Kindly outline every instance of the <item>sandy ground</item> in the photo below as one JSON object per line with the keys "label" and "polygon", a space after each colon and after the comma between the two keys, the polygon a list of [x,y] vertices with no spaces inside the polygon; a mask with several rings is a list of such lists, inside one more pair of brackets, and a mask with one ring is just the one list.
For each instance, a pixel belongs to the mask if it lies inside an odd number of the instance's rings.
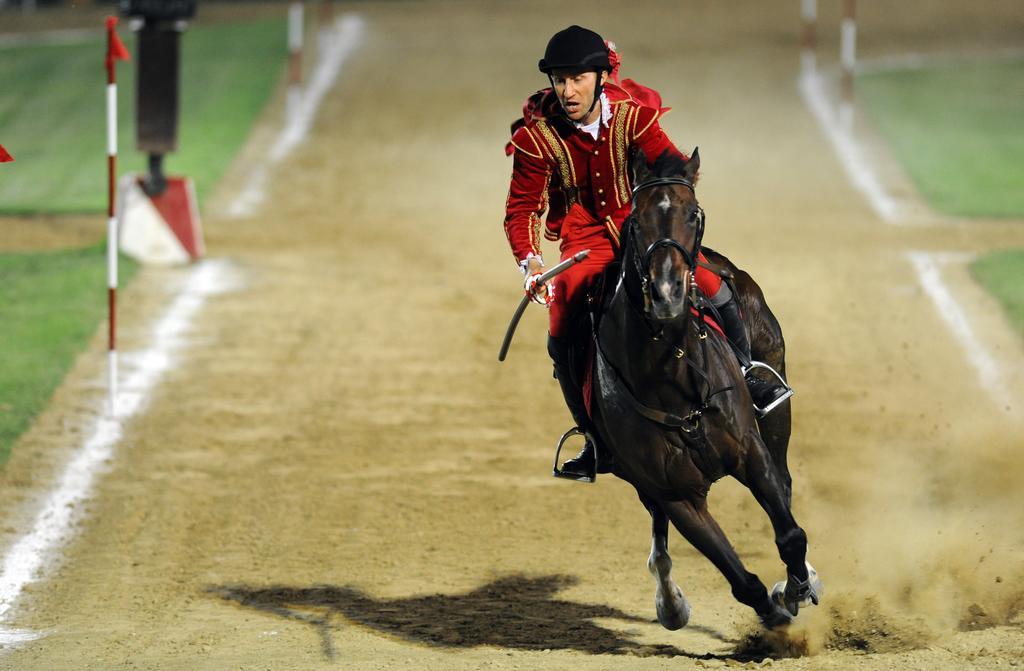
{"label": "sandy ground", "polygon": [[[58,567],[26,594],[10,624],[43,632],[43,638],[0,657],[0,669],[707,668],[765,665],[790,669],[995,669],[1024,664],[1024,546],[1021,346],[991,304],[980,300],[970,312],[993,335],[1011,392],[994,404],[918,284],[906,250],[975,252],[1024,244],[1024,229],[1012,222],[881,224],[852,188],[798,94],[795,20],[753,0],[744,4],[700,2],[685,12],[652,1],[630,11],[600,2],[585,21],[619,41],[627,74],[659,87],[674,110],[664,124],[682,148],[700,144],[703,173],[699,195],[708,215],[707,241],[756,275],[786,331],[796,401],[792,456],[796,515],[810,536],[810,557],[826,582],[825,600],[781,636],[760,637],[753,614],[731,598],[727,584],[706,560],[673,535],[676,578],[694,606],[690,627],[669,633],[654,622],[653,586],[646,572],[648,517],[628,485],[605,477],[592,487],[550,478],[551,447],[568,422],[544,352],[544,313],[531,310],[504,365],[495,358],[519,284],[500,225],[510,166],[501,149],[522,98],[541,83],[533,67],[549,33],[582,17],[538,3],[352,4],[366,18],[365,42],[325,100],[311,140],[277,172],[266,209],[253,220],[229,220],[218,213],[243,178],[242,164],[209,206],[205,221],[210,254],[228,259],[244,284],[209,302],[189,339],[190,347],[128,430]],[[34,497],[45,488],[103,395],[100,336],[0,474],[3,551],[28,522]],[[712,491],[712,508],[750,568],[770,583],[783,575],[767,520],[747,491],[725,480]],[[146,346],[146,324],[166,303],[181,271],[145,271],[124,294],[125,351]],[[1020,33],[1020,22],[1008,3],[992,3],[991,42]],[[933,46],[965,17],[930,18]],[[901,9],[890,32],[901,37],[915,18]]]}

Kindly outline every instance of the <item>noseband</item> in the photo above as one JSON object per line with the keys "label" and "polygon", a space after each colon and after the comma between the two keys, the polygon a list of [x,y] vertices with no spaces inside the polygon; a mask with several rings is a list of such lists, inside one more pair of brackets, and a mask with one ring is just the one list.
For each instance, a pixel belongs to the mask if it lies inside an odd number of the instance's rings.
{"label": "noseband", "polygon": [[[633,261],[641,281],[645,312],[649,311],[651,303],[650,288],[650,265],[654,252],[663,247],[674,249],[681,254],[690,273],[695,272],[704,230],[705,219],[703,209],[697,205],[697,231],[692,250],[688,250],[679,242],[672,238],[660,238],[649,245],[643,255],[638,258],[637,251],[639,247],[638,233],[639,223],[636,216],[631,213],[627,222],[633,245]],[[660,177],[643,182],[633,187],[632,194],[634,199],[639,191],[660,186],[683,185],[695,193],[694,184],[688,179],[676,177]]]}

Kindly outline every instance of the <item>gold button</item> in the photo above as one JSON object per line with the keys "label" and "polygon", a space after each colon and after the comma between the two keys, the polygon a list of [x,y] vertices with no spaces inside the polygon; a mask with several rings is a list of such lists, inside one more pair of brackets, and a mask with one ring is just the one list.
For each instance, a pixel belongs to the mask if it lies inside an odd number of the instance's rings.
{"label": "gold button", "polygon": [[597,150],[593,151],[594,155],[599,155],[599,151]]}
{"label": "gold button", "polygon": [[599,178],[601,175],[601,173],[599,172],[595,172],[595,176]]}
{"label": "gold button", "polygon": [[605,201],[601,201],[600,204],[603,208],[606,204],[606,202]]}
{"label": "gold button", "polygon": [[603,189],[598,189],[598,193],[601,194],[603,194]]}

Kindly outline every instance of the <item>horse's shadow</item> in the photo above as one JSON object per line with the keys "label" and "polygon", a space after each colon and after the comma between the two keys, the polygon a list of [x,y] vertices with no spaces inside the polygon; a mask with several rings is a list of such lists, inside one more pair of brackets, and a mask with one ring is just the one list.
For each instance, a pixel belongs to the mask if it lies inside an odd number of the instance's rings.
{"label": "horse's shadow", "polygon": [[[598,618],[610,618],[634,624],[651,622],[609,606],[579,603],[556,598],[559,591],[577,583],[576,577],[560,575],[529,577],[516,575],[501,578],[468,593],[445,594],[393,599],[376,599],[352,587],[320,586],[301,588],[282,586],[255,588],[244,586],[209,587],[211,594],[240,605],[313,625],[319,629],[325,656],[335,658],[336,652],[331,636],[332,620],[338,617],[394,637],[417,643],[449,648],[489,646],[523,650],[573,650],[590,654],[623,654],[643,656],[682,656],[709,660],[717,655],[689,653],[670,645],[650,645],[631,640],[627,634],[600,626],[593,621]],[[690,626],[695,629],[723,641],[735,643],[713,629]]]}

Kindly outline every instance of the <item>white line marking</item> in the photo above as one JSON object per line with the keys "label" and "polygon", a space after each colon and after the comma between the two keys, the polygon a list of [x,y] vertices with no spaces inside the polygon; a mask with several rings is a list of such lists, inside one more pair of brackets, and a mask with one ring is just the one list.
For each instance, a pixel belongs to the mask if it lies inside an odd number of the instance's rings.
{"label": "white line marking", "polygon": [[7,618],[27,585],[42,578],[57,556],[57,551],[75,536],[75,524],[81,517],[82,503],[89,498],[97,476],[104,463],[112,457],[125,425],[144,405],[149,395],[184,344],[183,336],[208,297],[230,289],[237,283],[227,262],[221,260],[203,261],[191,271],[180,292],[155,326],[150,346],[132,358],[132,373],[125,382],[118,398],[116,415],[99,417],[88,437],[72,456],[52,491],[48,493],[30,531],[11,546],[4,559],[0,576],[0,643],[9,646],[31,639],[33,633],[7,627]]}
{"label": "white line marking", "polygon": [[365,23],[359,15],[345,15],[336,21],[334,27],[323,31],[318,42],[321,46],[320,58],[307,89],[298,96],[289,91],[289,111],[286,124],[269,151],[265,160],[254,167],[244,188],[228,207],[228,215],[232,217],[244,217],[253,215],[265,197],[265,189],[271,167],[288,156],[307,136],[323,97],[336,80],[346,59],[355,51],[361,41]]}
{"label": "white line marking", "polygon": [[799,88],[805,102],[819,123],[836,152],[845,171],[853,186],[864,195],[877,216],[887,223],[898,223],[899,214],[897,203],[884,187],[858,144],[844,127],[839,115],[830,109],[824,89],[821,76],[814,71],[804,71],[799,79]]}
{"label": "white line marking", "polygon": [[46,633],[26,629],[22,629],[7,627],[0,625],[0,644],[6,646],[5,650],[0,650],[0,657],[11,647],[15,647],[19,644],[32,641],[37,640],[43,637]]}
{"label": "white line marking", "polygon": [[989,353],[982,340],[978,338],[966,313],[948,289],[942,279],[940,263],[956,261],[964,262],[968,257],[964,255],[939,254],[917,251],[908,251],[907,255],[917,273],[919,282],[934,304],[939,315],[959,342],[970,362],[977,371],[980,384],[998,404],[1004,404],[1007,396],[997,362]]}

